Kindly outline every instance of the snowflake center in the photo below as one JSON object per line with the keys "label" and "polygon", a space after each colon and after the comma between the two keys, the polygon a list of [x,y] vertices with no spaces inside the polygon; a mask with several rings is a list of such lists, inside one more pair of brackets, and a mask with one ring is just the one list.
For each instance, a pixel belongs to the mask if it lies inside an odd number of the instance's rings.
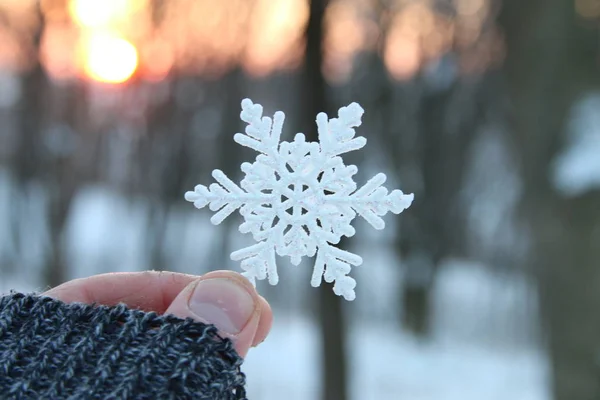
{"label": "snowflake center", "polygon": [[313,212],[316,198],[314,191],[307,184],[294,183],[290,183],[280,196],[279,209],[277,214],[280,220],[292,225],[297,224],[304,225],[301,220],[303,220],[305,215]]}

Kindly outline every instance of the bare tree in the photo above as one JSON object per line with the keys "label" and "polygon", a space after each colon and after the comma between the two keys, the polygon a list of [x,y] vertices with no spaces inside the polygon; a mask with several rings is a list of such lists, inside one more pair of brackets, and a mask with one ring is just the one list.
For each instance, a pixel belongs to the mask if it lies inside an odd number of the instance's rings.
{"label": "bare tree", "polygon": [[[322,400],[347,400],[346,370],[347,366],[345,348],[345,331],[346,326],[340,297],[335,295],[328,285],[322,284],[319,291],[319,304],[318,308],[322,348],[321,354],[324,366]],[[306,81],[304,103],[306,135],[308,141],[318,141],[313,127],[316,116],[319,112],[325,112],[332,116],[332,108],[328,102],[327,85],[321,70],[323,63],[322,49],[323,37],[323,18],[327,4],[327,0],[310,0],[310,15],[306,32],[307,45],[306,49],[305,68]]]}
{"label": "bare tree", "polygon": [[[22,225],[21,220],[27,216],[27,203],[22,200],[27,197],[29,183],[38,177],[41,169],[40,163],[41,139],[40,134],[44,110],[42,94],[47,86],[47,80],[43,69],[37,60],[37,55],[43,30],[43,21],[41,11],[37,9],[39,23],[32,33],[30,43],[24,43],[24,47],[35,60],[34,64],[21,74],[22,90],[21,96],[16,110],[18,117],[17,132],[15,136],[15,148],[10,161],[12,170],[15,176],[16,183],[11,198],[11,230],[17,252],[25,251],[25,244],[21,242],[20,230]],[[0,22],[14,30],[17,28],[9,26],[10,20],[4,10],[0,9]]]}
{"label": "bare tree", "polygon": [[582,94],[600,86],[598,64],[597,32],[587,28],[574,12],[573,2],[568,0],[533,0],[528,2],[505,0],[501,18],[506,34],[508,49],[506,69],[514,119],[515,133],[514,143],[519,154],[522,176],[525,184],[521,210],[523,217],[527,219],[532,235],[530,265],[538,277],[542,312],[547,330],[552,366],[554,400],[600,398],[600,370],[598,360],[600,345],[600,315],[597,309],[600,302],[600,270],[597,265],[600,258],[600,190],[592,190],[576,197],[564,197],[552,186],[550,168],[564,141],[569,111]]}
{"label": "bare tree", "polygon": [[[222,170],[226,173],[227,176],[234,177],[240,174],[240,146],[232,145],[231,137],[235,133],[239,131],[240,125],[239,111],[240,107],[240,102],[243,97],[241,88],[244,82],[244,76],[240,67],[236,66],[233,70],[224,77],[221,82],[224,99],[221,115],[222,120],[218,137],[215,149],[219,156],[219,164],[223,166]],[[228,239],[235,223],[235,219],[229,218],[222,222],[222,227],[216,235],[219,245],[213,247],[209,255],[208,261],[210,265],[226,265],[228,259],[227,255],[229,242]]]}
{"label": "bare tree", "polygon": [[[44,146],[43,130],[46,126],[45,120],[48,116],[45,102],[48,98],[50,87],[48,78],[39,60],[39,52],[41,40],[45,27],[43,14],[40,5],[36,5],[35,11],[38,22],[27,46],[32,65],[22,76],[23,90],[18,110],[20,123],[13,163],[19,193],[17,195],[19,199],[15,205],[16,210],[12,214],[16,219],[27,218],[27,214],[23,207],[28,203],[21,200],[28,197],[27,188],[30,183],[36,181],[44,181],[48,190],[49,200],[47,212],[50,241],[49,245],[50,251],[43,273],[43,280],[47,285],[54,286],[64,282],[67,276],[66,267],[63,256],[62,239],[64,226],[75,190],[67,160],[61,156],[53,157]],[[12,226],[18,229],[16,223]]]}

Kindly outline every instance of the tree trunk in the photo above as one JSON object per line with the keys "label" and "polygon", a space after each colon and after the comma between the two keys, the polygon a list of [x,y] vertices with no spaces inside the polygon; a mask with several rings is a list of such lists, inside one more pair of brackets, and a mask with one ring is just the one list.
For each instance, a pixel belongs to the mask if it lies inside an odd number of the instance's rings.
{"label": "tree trunk", "polygon": [[[76,148],[73,152],[56,154],[47,153],[47,160],[45,182],[49,194],[48,211],[51,253],[46,261],[45,276],[45,282],[52,287],[58,285],[69,279],[66,261],[64,254],[64,246],[63,237],[66,224],[74,198],[81,183],[89,173],[87,169],[91,169],[87,163],[86,155],[88,149],[81,145],[76,146],[84,141],[75,142]],[[83,84],[79,82],[68,88],[67,104],[64,108],[65,113],[62,117],[66,126],[73,132],[85,132],[87,116],[87,94]]]}
{"label": "tree trunk", "polygon": [[[409,92],[401,97],[405,103],[389,105],[387,141],[395,144],[389,148],[396,150],[399,156],[390,156],[405,185],[416,191],[416,199],[409,213],[398,227],[396,248],[404,260],[405,272],[402,277],[401,286],[402,319],[404,328],[418,336],[428,336],[431,310],[430,294],[440,262],[450,256],[464,256],[465,221],[463,211],[460,207],[460,195],[470,146],[489,104],[485,76],[479,79],[457,80],[448,88],[432,93],[424,93],[408,85],[395,89]],[[406,131],[408,124],[401,121],[395,108],[408,109],[417,108],[413,115],[406,115],[404,119],[414,118],[417,122],[412,131]],[[424,86],[425,82],[416,82],[412,85]]]}
{"label": "tree trunk", "polygon": [[[322,379],[323,384],[321,398],[325,400],[347,400],[346,373],[345,332],[346,327],[342,310],[341,298],[333,293],[331,286],[323,283],[319,289],[319,314],[322,349],[323,374]],[[305,89],[304,120],[307,125],[305,130],[307,141],[317,141],[315,121],[318,112],[325,112],[331,116],[333,111],[327,100],[327,85],[322,74],[323,15],[327,4],[327,0],[312,0],[310,6],[310,15],[306,33],[307,43],[307,49],[305,63],[306,85]],[[341,242],[340,247],[345,246]]]}
{"label": "tree trunk", "polygon": [[[217,140],[217,147],[215,150],[219,156],[219,164],[226,175],[237,181],[236,175],[240,175],[240,146],[232,144],[232,139],[234,134],[240,131],[240,103],[243,97],[242,92],[244,81],[244,76],[241,68],[236,66],[229,74],[222,79],[223,90],[222,92],[225,97],[221,111],[222,122],[220,131]],[[227,218],[222,222],[221,227],[215,235],[216,241],[216,245],[211,248],[208,259],[210,265],[227,265],[231,262],[228,255],[229,249],[229,239],[236,223],[234,218]]]}
{"label": "tree trunk", "polygon": [[[47,76],[39,60],[35,59],[34,64],[23,76],[23,91],[19,107],[20,119],[20,129],[17,139],[14,166],[18,189],[16,209],[12,214],[13,222],[13,229],[19,229],[19,218],[29,218],[23,207],[29,202],[23,200],[28,194],[27,185],[36,180],[42,180],[47,176],[52,176],[52,166],[45,165],[42,130],[44,126],[44,113],[47,108],[46,102],[49,85]],[[46,260],[43,272],[43,284],[51,286],[55,286],[67,280],[67,272],[63,261],[62,236],[62,231],[70,203],[70,197],[65,198],[60,186],[68,180],[57,179],[56,181],[49,180],[48,186],[50,198],[47,213],[49,221],[50,239],[50,253]],[[39,5],[36,10],[40,23],[33,34],[31,56],[37,58],[44,28],[43,14]],[[28,247],[21,243],[20,248],[24,250]]]}
{"label": "tree trunk", "polygon": [[587,29],[574,13],[574,3],[569,0],[540,0],[525,2],[518,0],[506,0],[501,18],[506,34],[508,53],[506,69],[516,126],[515,143],[520,155],[525,190],[522,209],[523,215],[527,217],[532,234],[532,240],[530,264],[538,278],[542,313],[548,337],[548,345],[552,363],[553,393],[554,400],[589,399],[600,399],[600,365],[597,360],[600,349],[600,314],[597,309],[600,302],[600,271],[598,265],[600,258],[600,190],[591,191],[576,197],[567,198],[554,190],[550,178],[552,161],[560,149],[568,121],[569,110],[580,94],[598,87],[597,46],[597,33]]}

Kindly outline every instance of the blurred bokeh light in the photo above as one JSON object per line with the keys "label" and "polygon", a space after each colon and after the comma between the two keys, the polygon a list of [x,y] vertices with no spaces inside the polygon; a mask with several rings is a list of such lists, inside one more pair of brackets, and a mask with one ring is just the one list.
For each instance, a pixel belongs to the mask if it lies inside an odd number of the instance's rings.
{"label": "blurred bokeh light", "polygon": [[129,42],[123,38],[107,33],[94,33],[83,40],[84,68],[86,73],[92,78],[100,82],[111,83],[122,83],[128,80],[134,73],[138,65],[138,53],[136,48]]}

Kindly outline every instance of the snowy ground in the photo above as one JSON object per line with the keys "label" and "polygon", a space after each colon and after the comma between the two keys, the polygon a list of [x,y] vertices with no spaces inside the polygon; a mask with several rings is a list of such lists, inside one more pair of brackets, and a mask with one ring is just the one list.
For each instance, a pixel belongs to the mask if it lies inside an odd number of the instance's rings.
{"label": "snowy ground", "polygon": [[[433,400],[547,400],[547,361],[531,335],[535,322],[531,313],[535,308],[529,285],[517,277],[501,277],[478,265],[461,261],[450,262],[442,270],[434,292],[434,334],[430,341],[420,342],[403,333],[397,322],[394,305],[401,276],[389,245],[391,228],[379,234],[360,224],[356,231],[365,232],[355,250],[365,258],[365,264],[354,272],[358,282],[358,300],[346,305],[346,311],[352,311],[348,348],[350,360],[350,390],[353,400],[388,399]],[[259,284],[259,288],[267,298],[277,298],[274,327],[269,339],[249,354],[245,366],[251,399],[305,400],[318,398],[320,384],[319,343],[317,327],[303,309],[310,295],[309,268],[304,264],[295,269],[282,262],[281,284],[273,289]],[[67,247],[70,263],[78,268],[70,272],[73,278],[107,271],[143,269],[144,202],[130,203],[110,190],[100,187],[90,187],[78,196],[68,226]],[[207,224],[209,214],[183,209],[173,214],[167,237],[178,230],[185,232],[179,247],[181,254],[173,269],[195,273],[210,248],[219,244],[214,228]],[[36,280],[36,263],[32,260],[31,265],[0,274],[0,293],[13,289],[26,291],[40,289]],[[240,235],[233,235],[230,245],[234,248],[240,244]],[[6,205],[6,192],[0,190],[0,202]],[[7,215],[0,215],[0,221],[6,221]],[[1,213],[10,207],[0,207]]]}
{"label": "snowy ground", "polygon": [[[545,400],[550,398],[546,391],[546,362],[541,353],[530,349],[513,350],[461,343],[443,343],[435,341],[428,344],[420,343],[401,333],[396,327],[380,325],[371,326],[360,324],[351,327],[349,344],[350,364],[350,390],[353,400],[405,399],[414,400]],[[249,354],[244,369],[248,376],[249,388],[249,398],[265,400],[280,399],[285,395],[286,400],[318,399],[320,380],[317,330],[314,324],[300,317],[289,317],[276,322],[268,340]]]}

